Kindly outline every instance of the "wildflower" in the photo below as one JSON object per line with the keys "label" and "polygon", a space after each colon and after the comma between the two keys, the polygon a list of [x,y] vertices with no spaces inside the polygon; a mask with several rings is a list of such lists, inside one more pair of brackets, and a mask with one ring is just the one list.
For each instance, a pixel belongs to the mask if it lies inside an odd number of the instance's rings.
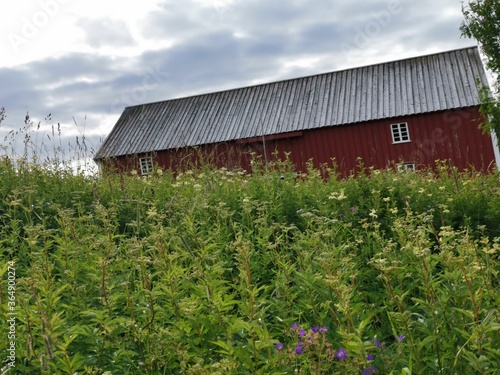
{"label": "wildflower", "polygon": [[373,366],[368,369],[366,369],[362,370],[362,374],[365,375],[371,375],[375,373],[375,367]]}
{"label": "wildflower", "polygon": [[289,328],[292,330],[296,330],[298,326],[297,323],[295,323]]}
{"label": "wildflower", "polygon": [[339,361],[342,361],[348,357],[347,351],[342,348],[339,348],[335,354],[335,355]]}
{"label": "wildflower", "polygon": [[147,215],[149,218],[153,218],[157,216],[158,216],[156,209],[152,208],[154,209],[151,209],[147,211]]}
{"label": "wildflower", "polygon": [[283,349],[284,345],[283,343],[277,343],[276,346],[275,346],[277,350],[279,350]]}
{"label": "wildflower", "polygon": [[403,335],[398,335],[397,338],[398,341],[401,342],[404,340],[405,336]]}
{"label": "wildflower", "polygon": [[376,213],[376,210],[375,209],[371,209],[371,212],[369,214],[370,217],[376,218],[378,217]]}
{"label": "wildflower", "polygon": [[344,193],[344,191],[342,188],[339,195],[337,198],[337,200],[342,200],[347,199],[347,198]]}
{"label": "wildflower", "polygon": [[303,337],[305,334],[305,332],[302,328],[299,332],[299,337]]}
{"label": "wildflower", "polygon": [[381,342],[377,339],[373,339],[372,342],[376,347],[380,349],[381,347]]}
{"label": "wildflower", "polygon": [[300,340],[297,344],[297,347],[302,347],[303,346],[303,342],[301,341]]}
{"label": "wildflower", "polygon": [[319,329],[319,327],[315,326],[314,325],[311,329],[312,332],[317,333]]}
{"label": "wildflower", "polygon": [[341,200],[347,199],[347,197],[344,193],[344,189],[342,189],[341,188],[340,193],[336,192],[333,192],[329,197],[329,199],[335,199],[340,201]]}
{"label": "wildflower", "polygon": [[323,333],[328,331],[326,330],[328,330],[326,326],[321,326],[323,327],[320,327],[319,331]]}
{"label": "wildflower", "polygon": [[368,354],[366,360],[368,361],[370,361],[374,360],[374,356],[370,354]]}
{"label": "wildflower", "polygon": [[295,353],[298,355],[302,354],[302,347],[298,346],[297,346],[295,350]]}

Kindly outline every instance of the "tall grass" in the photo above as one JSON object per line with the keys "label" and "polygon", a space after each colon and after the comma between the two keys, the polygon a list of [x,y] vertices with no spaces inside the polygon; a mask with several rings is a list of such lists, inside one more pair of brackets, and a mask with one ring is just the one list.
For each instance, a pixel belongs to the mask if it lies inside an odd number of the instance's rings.
{"label": "tall grass", "polygon": [[[97,173],[97,166],[92,159],[96,151],[93,142],[88,140],[85,135],[85,123],[82,129],[74,118],[72,126],[53,122],[50,112],[43,120],[35,123],[27,112],[22,125],[18,127],[11,124],[6,124],[6,116],[5,108],[0,107],[0,128],[5,134],[0,145],[0,156],[8,158],[14,165],[18,163],[22,164],[43,166],[44,169],[66,172],[70,170],[74,173],[83,173],[90,176]],[[73,138],[63,137],[63,128],[78,133]]]}
{"label": "tall grass", "polygon": [[[206,166],[176,174],[158,169],[148,177],[112,174],[95,178],[61,169],[52,170],[4,156],[0,162],[0,250],[3,262],[0,268],[0,312],[5,322],[8,315],[7,260],[16,262],[16,366],[12,374],[372,374],[497,374],[500,370],[499,278],[500,224],[500,188],[497,174],[482,175],[471,171],[459,173],[443,161],[436,173],[428,171],[402,173],[367,169],[357,177],[341,180],[334,177],[326,180],[313,168],[305,175],[296,175],[290,163],[256,164],[253,175]],[[6,353],[9,343],[4,333],[0,353]]]}

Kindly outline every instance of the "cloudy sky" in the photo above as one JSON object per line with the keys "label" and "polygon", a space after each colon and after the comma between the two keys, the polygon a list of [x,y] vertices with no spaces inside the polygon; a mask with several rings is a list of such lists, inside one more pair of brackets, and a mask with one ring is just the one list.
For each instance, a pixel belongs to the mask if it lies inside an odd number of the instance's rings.
{"label": "cloudy sky", "polygon": [[336,70],[475,45],[475,41],[461,38],[459,27],[462,20],[461,0],[223,0],[145,0],[128,2],[115,0],[25,0],[3,2],[0,6],[0,107],[5,107],[7,116],[0,127],[1,142],[4,147],[19,147],[22,141],[13,139],[15,131],[23,127],[27,112],[33,122],[32,138],[44,144],[40,150],[66,144],[85,134],[88,148],[97,148],[117,120],[124,107],[132,105]]}

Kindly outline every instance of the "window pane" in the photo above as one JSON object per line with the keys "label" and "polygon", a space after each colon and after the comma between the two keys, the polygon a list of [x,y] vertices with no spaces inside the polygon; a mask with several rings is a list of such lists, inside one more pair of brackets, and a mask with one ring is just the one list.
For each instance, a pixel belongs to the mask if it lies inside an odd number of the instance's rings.
{"label": "window pane", "polygon": [[142,175],[146,175],[152,172],[153,170],[153,164],[151,156],[146,158],[140,158],[139,161],[141,172]]}
{"label": "window pane", "polygon": [[408,127],[407,123],[399,123],[397,124],[391,124],[392,135],[394,143],[405,142],[410,140],[409,134]]}

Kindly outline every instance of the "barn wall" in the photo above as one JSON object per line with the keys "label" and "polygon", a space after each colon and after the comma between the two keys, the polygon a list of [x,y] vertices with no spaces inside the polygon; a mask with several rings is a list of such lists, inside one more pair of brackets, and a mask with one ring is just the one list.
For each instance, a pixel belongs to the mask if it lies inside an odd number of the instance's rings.
{"label": "barn wall", "polygon": [[[394,162],[413,162],[417,167],[428,166],[435,167],[435,160],[451,160],[455,166],[462,170],[472,166],[476,169],[485,171],[492,169],[495,158],[490,135],[484,135],[478,128],[480,121],[480,115],[477,107],[461,110],[457,110],[426,114],[329,128],[318,129],[303,133],[303,138],[286,140],[283,144],[279,146],[280,151],[285,150],[290,151],[293,160],[302,170],[309,157],[313,156],[315,165],[330,162],[331,158],[335,158],[341,173],[345,175],[356,168],[357,159],[361,158],[366,166],[373,166],[377,168],[384,168]],[[407,122],[409,130],[411,142],[398,144],[393,144],[390,125],[398,122]]]}
{"label": "barn wall", "polygon": [[[307,162],[312,159],[315,167],[325,163],[331,165],[332,158],[336,161],[340,174],[346,176],[358,167],[358,159],[362,159],[365,166],[384,168],[394,162],[413,162],[417,167],[428,166],[434,167],[436,160],[451,160],[453,164],[461,170],[472,167],[484,171],[492,169],[495,161],[491,137],[483,134],[478,128],[480,115],[476,107],[460,110],[455,110],[348,125],[310,130],[281,135],[268,140],[251,139],[179,150],[159,151],[154,156],[155,163],[165,168],[183,169],[201,162],[231,169],[241,167],[250,171],[251,153],[261,155],[262,159],[272,160],[274,150],[283,159],[285,153],[290,153],[290,158],[296,166],[298,171],[305,171]],[[411,142],[392,145],[391,124],[407,121]],[[120,171],[135,169],[139,172],[138,157],[121,157],[108,164]]]}

